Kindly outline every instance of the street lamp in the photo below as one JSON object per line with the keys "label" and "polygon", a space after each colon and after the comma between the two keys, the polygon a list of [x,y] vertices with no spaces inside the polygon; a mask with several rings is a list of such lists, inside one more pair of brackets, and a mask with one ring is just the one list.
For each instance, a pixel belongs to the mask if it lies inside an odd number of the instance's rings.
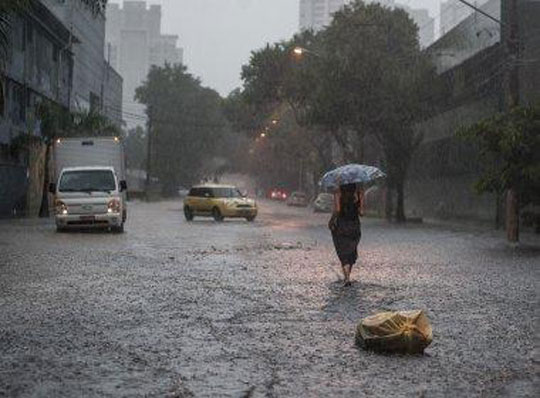
{"label": "street lamp", "polygon": [[322,56],[318,53],[314,51],[305,48],[303,47],[297,46],[292,49],[293,54],[299,57],[303,56],[304,54],[308,54],[313,55],[317,57],[321,57]]}

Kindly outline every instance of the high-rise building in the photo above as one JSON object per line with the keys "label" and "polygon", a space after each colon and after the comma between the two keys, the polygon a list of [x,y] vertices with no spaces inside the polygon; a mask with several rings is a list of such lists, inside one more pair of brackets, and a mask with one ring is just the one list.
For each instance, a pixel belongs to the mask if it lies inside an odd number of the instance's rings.
{"label": "high-rise building", "polygon": [[114,68],[120,72],[124,79],[123,99],[125,108],[129,111],[142,115],[142,108],[134,104],[135,89],[140,86],[146,78],[151,65],[162,66],[166,63],[178,64],[183,62],[183,50],[177,47],[178,35],[162,35],[161,30],[161,5],[151,5],[147,7],[146,1],[124,1],[122,9],[119,4],[109,3],[107,7],[106,18],[106,57]]}
{"label": "high-rise building", "polygon": [[122,122],[122,78],[106,61],[103,55],[103,50],[105,46],[105,3],[99,0],[40,0],[44,5],[67,27],[72,35],[69,46],[73,54],[74,63],[73,68],[73,86],[70,98],[70,110],[91,110],[100,112],[120,126]]}
{"label": "high-rise building", "polygon": [[430,16],[428,9],[414,9],[409,7],[405,5],[397,5],[405,10],[416,24],[418,28],[418,34],[420,46],[424,48],[428,46],[435,41],[435,19]]}
{"label": "high-rise building", "polygon": [[320,30],[331,23],[333,14],[345,5],[346,1],[344,0],[300,0],[300,30],[312,30],[316,31]]}

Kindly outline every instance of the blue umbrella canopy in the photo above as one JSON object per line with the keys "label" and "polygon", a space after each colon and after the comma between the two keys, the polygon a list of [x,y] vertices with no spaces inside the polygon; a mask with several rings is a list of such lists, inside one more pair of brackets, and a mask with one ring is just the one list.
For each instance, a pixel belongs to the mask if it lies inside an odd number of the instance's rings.
{"label": "blue umbrella canopy", "polygon": [[372,185],[386,177],[386,174],[376,167],[372,166],[357,164],[349,164],[327,172],[322,178],[319,183],[322,188],[328,190],[336,190],[340,185],[357,184],[366,187]]}

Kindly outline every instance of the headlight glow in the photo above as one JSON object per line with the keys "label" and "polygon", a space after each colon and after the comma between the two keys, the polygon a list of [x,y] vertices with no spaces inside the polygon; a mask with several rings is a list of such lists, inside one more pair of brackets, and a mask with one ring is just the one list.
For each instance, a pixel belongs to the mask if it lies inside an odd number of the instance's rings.
{"label": "headlight glow", "polygon": [[68,215],[68,209],[66,204],[60,200],[56,199],[58,200],[55,200],[55,204],[56,214]]}
{"label": "headlight glow", "polygon": [[121,209],[121,205],[120,200],[116,199],[113,199],[108,202],[108,210],[107,208],[108,213],[119,213]]}

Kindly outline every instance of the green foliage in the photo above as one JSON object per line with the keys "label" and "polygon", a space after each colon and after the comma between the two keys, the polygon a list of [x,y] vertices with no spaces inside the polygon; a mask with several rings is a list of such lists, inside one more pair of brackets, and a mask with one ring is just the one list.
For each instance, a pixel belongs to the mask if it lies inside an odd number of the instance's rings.
{"label": "green foliage", "polygon": [[43,102],[39,107],[38,112],[41,123],[42,138],[46,140],[49,140],[55,137],[100,137],[120,136],[123,134],[121,129],[99,112],[85,110],[74,112],[70,112],[64,108],[52,102]]}
{"label": "green foliage", "polygon": [[127,132],[124,139],[124,143],[126,155],[126,165],[128,169],[145,169],[147,160],[147,135],[145,130],[139,126]]}
{"label": "green foliage", "polygon": [[459,137],[478,143],[480,150],[480,155],[485,167],[482,175],[475,185],[479,193],[488,192],[501,193],[508,189],[515,189],[519,194],[521,205],[526,205],[532,201],[540,202],[540,107],[525,106],[515,108],[508,112],[486,119],[458,132]]}
{"label": "green foliage", "polygon": [[[330,26],[318,33],[304,32],[288,41],[274,44],[253,52],[249,64],[243,67],[244,95],[246,101],[268,117],[286,103],[295,117],[296,125],[292,127],[291,136],[300,131],[304,141],[310,144],[306,150],[309,159],[314,152],[320,163],[313,170],[319,170],[331,163],[330,142],[336,143],[344,155],[344,162],[365,162],[367,151],[371,151],[369,160],[382,162],[388,174],[390,185],[398,191],[398,219],[404,219],[403,200],[403,186],[412,156],[423,137],[415,132],[414,124],[426,117],[432,111],[429,99],[437,91],[438,81],[435,69],[425,54],[420,51],[417,27],[405,11],[357,1],[336,13]],[[307,49],[302,56],[294,56],[292,50],[297,46]],[[377,145],[366,148],[366,138]]]}
{"label": "green foliage", "polygon": [[175,192],[178,185],[188,185],[198,181],[207,171],[203,167],[214,155],[219,146],[225,125],[222,109],[222,100],[216,91],[202,87],[200,81],[187,72],[187,67],[180,65],[166,65],[162,67],[153,67],[149,73],[146,82],[136,90],[136,98],[142,103],[147,105],[147,113],[152,125],[152,157],[151,174],[158,177],[166,194]]}
{"label": "green foliage", "polygon": [[122,136],[123,132],[120,128],[110,121],[107,117],[100,113],[95,111],[88,111],[87,110],[76,112],[71,114],[70,122],[67,129],[67,136],[74,137],[99,137]]}

